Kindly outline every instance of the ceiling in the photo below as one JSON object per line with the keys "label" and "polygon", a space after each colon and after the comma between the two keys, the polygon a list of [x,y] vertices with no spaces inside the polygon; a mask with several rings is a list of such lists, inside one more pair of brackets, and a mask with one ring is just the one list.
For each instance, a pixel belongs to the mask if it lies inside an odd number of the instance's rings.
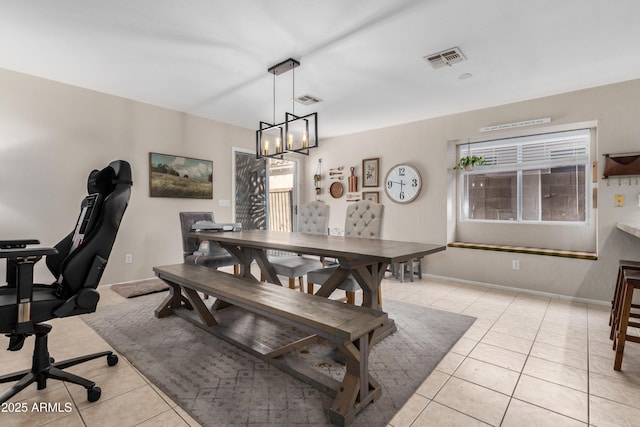
{"label": "ceiling", "polygon": [[[0,0],[0,67],[249,128],[256,129],[260,120],[271,122],[274,117],[274,78],[266,69],[290,57],[300,60],[301,67],[275,78],[275,122],[284,121],[284,111],[292,111],[292,86],[295,73],[295,96],[310,94],[323,100],[312,106],[295,105],[296,115],[318,112],[320,137],[340,135],[632,79],[640,78],[640,3],[636,0],[353,0],[134,0],[32,0],[28,1]],[[457,46],[468,59],[449,67],[433,69],[422,57]],[[471,78],[458,78],[468,72]]]}

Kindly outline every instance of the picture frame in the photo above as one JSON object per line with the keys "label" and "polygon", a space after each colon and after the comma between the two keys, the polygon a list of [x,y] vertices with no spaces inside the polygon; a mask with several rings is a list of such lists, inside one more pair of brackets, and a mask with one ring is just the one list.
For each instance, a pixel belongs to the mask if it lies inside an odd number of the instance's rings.
{"label": "picture frame", "polygon": [[365,192],[362,192],[362,200],[367,200],[372,201],[376,203],[379,203],[379,191],[369,191]]}
{"label": "picture frame", "polygon": [[379,187],[379,158],[370,158],[368,159],[362,159],[362,187]]}
{"label": "picture frame", "polygon": [[150,197],[192,198],[199,199],[213,199],[213,184],[212,179],[213,161],[151,152],[149,152],[149,175]]}

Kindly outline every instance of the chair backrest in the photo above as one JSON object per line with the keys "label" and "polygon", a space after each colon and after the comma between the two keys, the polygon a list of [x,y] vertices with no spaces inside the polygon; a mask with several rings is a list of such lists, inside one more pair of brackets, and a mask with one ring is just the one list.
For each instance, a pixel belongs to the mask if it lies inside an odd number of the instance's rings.
{"label": "chair backrest", "polygon": [[198,221],[208,221],[215,222],[213,212],[179,212],[183,247],[183,256],[189,255],[198,250],[199,242],[197,239],[190,238],[187,236],[192,230],[193,224]]}
{"label": "chair backrest", "polygon": [[[111,163],[102,170],[93,170],[89,176],[87,187],[89,196],[83,200],[81,207],[82,212],[75,230],[68,235],[54,247],[58,250],[58,255],[51,255],[46,258],[46,262],[49,269],[58,280],[58,289],[57,293],[59,297],[76,293],[81,288],[96,288],[105,268],[121,222],[130,198],[132,183],[131,168],[129,162],[118,160]],[[92,208],[93,212],[91,222],[83,215],[87,208]],[[81,228],[84,235],[81,242],[73,239]]]}
{"label": "chair backrest", "polygon": [[328,229],[330,206],[320,201],[313,201],[300,206],[298,220],[298,231],[300,232],[314,234],[328,234]]}
{"label": "chair backrest", "polygon": [[354,202],[349,205],[346,212],[345,227],[345,237],[353,237],[377,239],[381,238],[384,209],[384,205],[367,200],[363,200],[358,202]]}

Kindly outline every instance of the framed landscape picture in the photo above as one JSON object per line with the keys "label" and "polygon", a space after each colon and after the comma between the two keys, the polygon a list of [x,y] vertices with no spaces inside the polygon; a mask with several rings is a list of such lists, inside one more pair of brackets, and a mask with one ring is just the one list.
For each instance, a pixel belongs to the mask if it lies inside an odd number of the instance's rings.
{"label": "framed landscape picture", "polygon": [[209,199],[213,199],[212,166],[212,161],[179,156],[156,153],[150,153],[149,159],[150,183],[150,197],[163,197]]}
{"label": "framed landscape picture", "polygon": [[372,201],[376,203],[379,203],[379,192],[377,191],[370,191],[366,192],[362,192],[362,199]]}
{"label": "framed landscape picture", "polygon": [[372,158],[370,159],[363,159],[362,164],[362,175],[363,173],[362,186],[365,187],[379,187],[379,158]]}

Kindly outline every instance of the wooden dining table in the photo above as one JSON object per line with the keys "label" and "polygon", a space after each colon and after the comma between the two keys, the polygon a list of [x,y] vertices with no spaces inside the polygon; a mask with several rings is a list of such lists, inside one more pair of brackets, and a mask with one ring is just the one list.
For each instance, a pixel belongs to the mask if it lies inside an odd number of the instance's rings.
{"label": "wooden dining table", "polygon": [[[389,265],[393,263],[400,263],[446,250],[446,245],[381,239],[371,239],[302,233],[261,230],[244,230],[224,232],[192,232],[188,236],[201,240],[215,241],[235,256],[240,262],[240,275],[252,278],[251,265],[255,260],[267,282],[282,285],[267,255],[268,250],[284,251],[299,254],[321,256],[337,259],[338,266],[333,273],[314,295],[322,297],[329,297],[343,280],[351,273],[363,291],[362,306],[382,311],[378,298],[381,282]],[[390,318],[385,336],[395,331],[395,323]]]}

